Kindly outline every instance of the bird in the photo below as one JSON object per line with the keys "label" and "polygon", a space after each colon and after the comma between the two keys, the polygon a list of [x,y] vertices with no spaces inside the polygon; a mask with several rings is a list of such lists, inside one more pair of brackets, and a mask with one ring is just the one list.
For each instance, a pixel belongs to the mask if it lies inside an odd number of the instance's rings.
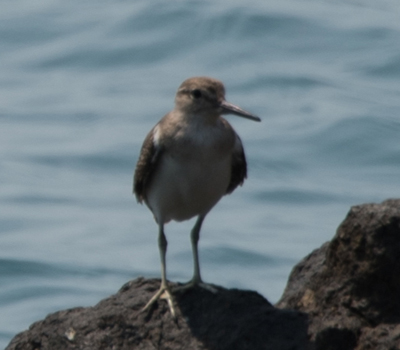
{"label": "bird", "polygon": [[206,216],[222,197],[233,192],[247,177],[247,163],[241,139],[228,122],[222,115],[231,114],[259,122],[260,118],[227,101],[225,97],[225,88],[222,82],[210,77],[191,77],[183,82],[177,90],[174,109],[165,115],[148,133],[143,143],[134,173],[133,191],[139,204],[145,203],[152,213],[158,226],[158,241],[161,263],[161,285],[157,292],[143,308],[142,311],[147,309],[159,299],[166,299],[172,316],[176,316],[172,291],[168,285],[166,273],[166,259],[167,241],[163,227],[172,220],[179,222],[198,217],[191,232],[191,243],[194,269],[192,279],[181,288],[187,289],[197,286],[212,290],[211,286],[203,282],[200,271],[198,245],[201,227]]}

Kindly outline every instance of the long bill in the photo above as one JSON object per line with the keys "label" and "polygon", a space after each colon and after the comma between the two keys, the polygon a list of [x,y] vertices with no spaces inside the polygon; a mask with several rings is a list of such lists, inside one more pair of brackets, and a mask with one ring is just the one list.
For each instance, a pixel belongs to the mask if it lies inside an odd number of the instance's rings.
{"label": "long bill", "polygon": [[220,104],[220,106],[222,110],[222,114],[232,114],[249,119],[251,120],[260,122],[261,120],[259,117],[252,114],[235,105],[228,102],[224,100]]}

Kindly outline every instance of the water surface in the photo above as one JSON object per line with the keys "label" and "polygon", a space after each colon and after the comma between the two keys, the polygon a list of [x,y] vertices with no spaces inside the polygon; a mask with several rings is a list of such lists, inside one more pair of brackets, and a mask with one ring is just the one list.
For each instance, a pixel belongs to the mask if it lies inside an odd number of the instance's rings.
{"label": "water surface", "polygon": [[[352,205],[399,197],[400,181],[400,4],[397,0],[383,1],[283,0],[239,2],[181,1],[71,1],[65,2],[19,0],[2,4],[0,34],[0,314],[0,345],[5,346],[15,334],[51,312],[71,307],[92,305],[118,290],[123,283],[138,276],[159,277],[159,256],[157,248],[157,228],[148,209],[137,204],[131,192],[133,170],[145,134],[172,107],[175,90],[184,79],[197,75],[210,75],[225,82],[228,100],[260,116],[263,123],[255,123],[232,116],[227,117],[242,138],[248,158],[249,177],[244,186],[222,200],[208,216],[203,226],[200,247],[202,271],[204,280],[224,286],[256,290],[275,303],[282,293],[291,269],[301,258],[330,239]],[[168,249],[168,277],[176,282],[191,278],[192,268],[189,234],[193,221],[167,225]]]}

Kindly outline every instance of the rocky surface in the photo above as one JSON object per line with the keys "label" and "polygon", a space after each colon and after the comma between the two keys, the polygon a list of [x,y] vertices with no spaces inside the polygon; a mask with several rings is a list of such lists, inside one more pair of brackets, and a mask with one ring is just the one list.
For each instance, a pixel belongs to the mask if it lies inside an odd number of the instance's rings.
{"label": "rocky surface", "polygon": [[313,252],[299,263],[292,271],[286,290],[277,306],[283,308],[289,308],[307,313],[309,317],[309,336],[316,349],[400,349],[400,200],[389,200],[379,204],[368,204],[352,207],[346,218],[339,227],[333,240]]}
{"label": "rocky surface", "polygon": [[29,330],[17,335],[5,350],[63,349],[208,349],[212,350],[245,349],[369,350],[400,349],[400,200],[389,200],[379,204],[367,204],[353,207],[338,229],[334,238],[302,260],[293,270],[282,298],[275,307],[256,292],[225,289],[217,286],[217,293],[198,288],[175,294],[177,310],[177,319],[173,320],[165,300],[158,301],[149,311],[139,312],[159,287],[159,280],[138,279],[127,284],[116,294],[89,308],[78,308],[58,312],[48,316],[45,320],[34,323]]}
{"label": "rocky surface", "polygon": [[198,288],[175,294],[177,317],[174,321],[165,300],[160,300],[149,311],[139,312],[159,287],[160,281],[140,278],[124,285],[118,293],[102,301],[94,307],[72,309],[51,314],[45,320],[34,323],[28,331],[18,334],[6,349],[11,350],[57,350],[76,349],[95,350],[170,349],[208,349],[217,350],[252,349],[286,349],[306,349],[307,339],[307,319],[305,315],[295,311],[277,309],[256,292],[218,288],[217,294]]}

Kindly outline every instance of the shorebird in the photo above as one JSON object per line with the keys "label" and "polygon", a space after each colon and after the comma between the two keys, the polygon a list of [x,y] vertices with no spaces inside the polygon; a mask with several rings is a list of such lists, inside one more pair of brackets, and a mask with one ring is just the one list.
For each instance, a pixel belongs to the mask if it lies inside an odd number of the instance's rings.
{"label": "shorebird", "polygon": [[161,119],[150,131],[144,141],[135,170],[133,190],[139,203],[145,203],[151,211],[158,226],[158,242],[161,261],[161,285],[159,290],[141,310],[145,310],[160,298],[167,300],[171,313],[175,317],[172,293],[167,283],[166,272],[166,256],[167,242],[164,231],[164,225],[172,220],[181,222],[197,216],[197,220],[191,232],[191,240],[194,268],[193,279],[182,288],[190,288],[196,286],[212,289],[212,287],[204,283],[201,278],[198,251],[199,234],[203,221],[207,214],[224,195],[232,193],[238,185],[242,185],[247,175],[247,164],[241,140],[227,120],[221,116],[225,114],[232,114],[260,122],[260,118],[226,101],[224,85],[218,80],[207,77],[194,77],[186,80],[180,85],[175,98],[175,108]]}

